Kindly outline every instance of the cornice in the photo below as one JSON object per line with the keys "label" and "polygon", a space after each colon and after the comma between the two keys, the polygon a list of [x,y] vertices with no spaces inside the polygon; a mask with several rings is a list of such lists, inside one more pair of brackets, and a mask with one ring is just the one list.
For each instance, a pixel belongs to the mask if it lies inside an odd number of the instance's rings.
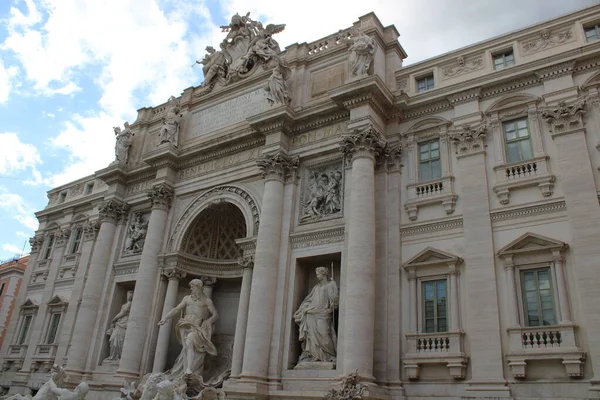
{"label": "cornice", "polygon": [[297,118],[295,112],[288,106],[280,106],[251,117],[246,119],[252,128],[264,135],[274,132],[280,131],[287,134],[291,132],[296,119]]}
{"label": "cornice", "polygon": [[383,118],[388,119],[392,113],[394,102],[394,95],[387,87],[385,83],[376,75],[367,76],[369,77],[351,81],[339,87],[329,91],[329,97],[338,104],[347,109],[351,109],[368,102]]}
{"label": "cornice", "polygon": [[319,230],[315,230],[304,232],[294,233],[290,235],[290,241],[292,245],[292,249],[296,249],[343,242],[345,238],[345,229],[343,225],[339,227],[337,227]]}
{"label": "cornice", "polygon": [[[178,169],[182,169],[192,167],[214,159],[220,158],[229,155],[244,151],[245,150],[259,147],[264,145],[265,141],[264,137],[259,137],[253,136],[244,141],[240,141],[232,142],[232,146],[212,149],[213,151],[203,155],[201,153],[192,158],[186,157],[185,161],[180,161],[178,165]],[[194,148],[201,149],[202,145],[198,145]]]}
{"label": "cornice", "polygon": [[178,162],[179,156],[179,152],[171,146],[162,146],[143,155],[143,161],[155,168],[159,169],[166,167],[176,168]]}
{"label": "cornice", "polygon": [[490,213],[491,220],[494,222],[508,220],[547,214],[566,211],[566,205],[565,201],[560,201],[556,202],[525,207],[521,207],[516,209],[496,211]]}
{"label": "cornice", "polygon": [[401,226],[400,231],[401,237],[405,237],[435,232],[448,230],[459,229],[463,229],[463,221],[462,217],[454,218],[454,219],[422,224],[402,227]]}

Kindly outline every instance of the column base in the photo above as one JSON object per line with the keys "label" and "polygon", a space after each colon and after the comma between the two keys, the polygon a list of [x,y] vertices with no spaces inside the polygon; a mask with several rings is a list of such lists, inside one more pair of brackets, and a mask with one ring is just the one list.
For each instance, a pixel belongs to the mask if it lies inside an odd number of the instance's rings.
{"label": "column base", "polygon": [[237,400],[265,400],[268,398],[269,386],[267,382],[258,378],[252,378],[245,376],[241,376],[236,380],[228,380],[223,383],[223,391],[227,393],[227,398]]}
{"label": "column base", "polygon": [[510,388],[506,384],[506,380],[501,380],[491,379],[489,380],[474,380],[469,382],[469,386],[465,390],[467,391],[467,395],[462,398],[464,399],[494,398],[511,398]]}
{"label": "column base", "polygon": [[115,374],[115,378],[118,378],[126,380],[138,380],[142,377],[140,377],[140,373],[137,371],[131,371],[119,369],[118,368]]}

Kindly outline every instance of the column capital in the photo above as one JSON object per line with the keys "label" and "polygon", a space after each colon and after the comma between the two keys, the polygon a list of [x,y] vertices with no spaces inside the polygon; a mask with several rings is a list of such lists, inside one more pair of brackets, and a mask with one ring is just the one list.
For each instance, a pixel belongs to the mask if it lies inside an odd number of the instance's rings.
{"label": "column capital", "polygon": [[459,128],[449,132],[449,137],[456,146],[456,154],[461,155],[471,155],[483,150],[483,143],[486,135],[487,127],[488,126],[484,123],[477,125],[463,125]]}
{"label": "column capital", "polygon": [[108,221],[107,222],[116,223],[124,217],[127,213],[129,209],[129,205],[122,201],[114,199],[106,200],[103,204],[99,206],[99,218],[100,222]]}
{"label": "column capital", "polygon": [[69,228],[58,228],[55,234],[56,244],[56,246],[64,246],[67,242],[69,238],[71,233],[71,229]]}
{"label": "column capital", "polygon": [[94,240],[97,236],[98,231],[100,226],[100,221],[96,220],[94,221],[89,221],[84,224],[83,225],[83,229],[84,239],[85,241]]}
{"label": "column capital", "polygon": [[347,160],[351,162],[359,158],[369,158],[375,161],[377,157],[383,154],[385,148],[386,150],[387,143],[380,138],[378,133],[371,125],[363,129],[355,129],[351,134],[343,135],[340,144],[340,150],[344,155]]}
{"label": "column capital", "polygon": [[254,266],[254,256],[248,256],[244,257],[240,257],[237,261],[239,266],[240,265],[243,269],[249,268],[253,268]]}
{"label": "column capital", "polygon": [[205,287],[212,287],[216,284],[217,280],[217,278],[216,277],[206,276],[201,276],[200,278],[202,281]]}
{"label": "column capital", "polygon": [[376,161],[376,166],[378,170],[389,171],[397,170],[402,167],[401,160],[402,162],[402,145],[398,143],[394,145],[389,145],[386,143],[383,148],[380,155]]}
{"label": "column capital", "polygon": [[173,195],[173,190],[170,186],[165,183],[161,183],[154,186],[147,194],[151,202],[152,209],[157,209],[168,210],[170,206]]}
{"label": "column capital", "polygon": [[583,114],[585,113],[586,99],[583,99],[568,105],[564,100],[558,104],[558,106],[552,109],[548,109],[541,112],[541,117],[551,126],[551,134],[553,138],[559,135],[568,134],[583,129]]}
{"label": "column capital", "polygon": [[44,240],[44,236],[39,234],[37,234],[30,238],[29,241],[31,248],[31,252],[29,253],[37,253],[40,249],[42,245]]}
{"label": "column capital", "polygon": [[278,150],[276,153],[264,155],[262,158],[256,161],[258,166],[262,173],[263,178],[266,180],[279,180],[283,182],[287,176],[294,173],[298,167],[299,161],[298,157],[293,158]]}
{"label": "column capital", "polygon": [[185,278],[187,275],[187,273],[179,268],[175,267],[166,267],[161,270],[161,274],[170,280],[171,279],[179,280]]}

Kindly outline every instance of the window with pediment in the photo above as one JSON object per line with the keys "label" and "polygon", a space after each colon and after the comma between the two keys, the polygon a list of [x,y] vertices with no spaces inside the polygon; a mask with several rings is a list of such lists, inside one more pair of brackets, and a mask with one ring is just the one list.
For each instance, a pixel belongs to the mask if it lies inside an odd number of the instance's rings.
{"label": "window with pediment", "polygon": [[448,138],[448,127],[451,123],[444,119],[436,117],[429,117],[415,123],[403,136],[406,145],[407,153],[408,181],[406,186],[408,198],[405,204],[405,209],[411,221],[417,220],[419,208],[427,206],[441,206],[446,214],[450,214],[454,212],[456,197],[454,190],[454,178],[451,172],[450,149]]}
{"label": "window with pediment", "polygon": [[583,362],[585,355],[578,346],[576,338],[577,328],[571,319],[565,270],[565,253],[568,247],[566,243],[530,232],[519,237],[499,250],[498,254],[504,265],[509,323],[508,331],[509,337],[509,349],[507,357],[513,376],[519,378],[527,378],[527,361],[546,359],[561,359],[568,376],[579,377],[582,373]]}
{"label": "window with pediment", "polygon": [[420,369],[426,364],[446,364],[450,375],[457,379],[462,379],[465,375],[467,360],[463,342],[464,334],[461,329],[459,303],[460,295],[459,272],[462,259],[444,251],[427,247],[403,264],[408,277],[409,291],[409,331],[406,335],[407,343],[407,351],[403,359],[404,367],[409,379],[418,379]]}
{"label": "window with pediment", "polygon": [[235,260],[242,256],[242,252],[235,240],[246,237],[246,224],[245,219],[240,209],[229,203],[220,203],[212,206],[201,212],[194,222],[193,227],[184,240],[184,244],[183,248],[186,253],[205,258],[227,260]]}
{"label": "window with pediment", "polygon": [[507,205],[510,201],[510,192],[522,188],[538,186],[543,198],[553,195],[555,176],[551,173],[549,159],[543,148],[542,131],[541,121],[538,115],[538,97],[523,93],[505,97],[492,104],[486,111],[486,115],[489,121],[489,130],[493,139],[494,147],[494,184],[493,189],[500,204]]}
{"label": "window with pediment", "polygon": [[36,314],[39,307],[38,303],[31,299],[27,299],[20,307],[19,326],[15,339],[14,344],[19,346],[27,344],[29,339],[32,324]]}

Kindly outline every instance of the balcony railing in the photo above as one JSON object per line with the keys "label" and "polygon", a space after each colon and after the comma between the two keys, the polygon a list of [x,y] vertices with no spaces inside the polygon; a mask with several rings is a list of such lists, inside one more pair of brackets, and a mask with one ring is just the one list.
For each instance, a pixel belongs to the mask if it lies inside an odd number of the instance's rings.
{"label": "balcony railing", "polygon": [[407,372],[409,379],[418,379],[421,365],[426,364],[446,364],[450,375],[456,379],[463,379],[465,375],[468,358],[464,352],[463,342],[464,332],[446,332],[444,333],[430,333],[406,334],[407,344],[407,352],[403,360],[405,371]]}
{"label": "balcony railing", "polygon": [[552,196],[555,177],[550,174],[548,157],[539,157],[533,159],[517,163],[499,165],[494,168],[495,176],[495,184],[493,188],[501,204],[509,204],[509,199],[510,191],[525,187],[538,186],[543,197],[547,197]]}
{"label": "balcony railing", "polygon": [[439,179],[416,184],[407,185],[408,198],[405,207],[411,221],[417,220],[418,212],[420,207],[441,203],[446,214],[453,214],[457,197],[453,189],[453,177],[444,177]]}

